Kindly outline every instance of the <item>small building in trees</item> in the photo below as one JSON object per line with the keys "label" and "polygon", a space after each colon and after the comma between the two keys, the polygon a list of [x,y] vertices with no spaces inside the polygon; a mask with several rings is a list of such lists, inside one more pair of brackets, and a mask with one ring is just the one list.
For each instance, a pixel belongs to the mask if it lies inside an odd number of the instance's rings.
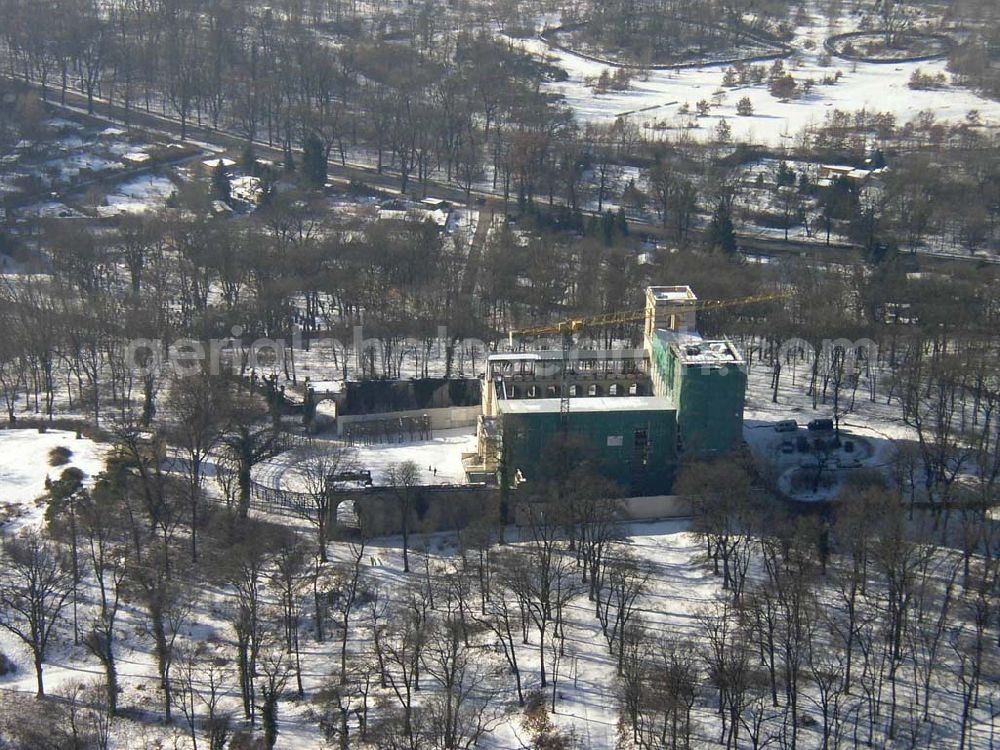
{"label": "small building in trees", "polygon": [[241,203],[254,207],[260,204],[264,196],[264,188],[262,180],[258,177],[247,175],[240,175],[230,180],[232,199]]}
{"label": "small building in trees", "polygon": [[201,162],[201,169],[206,176],[211,176],[216,170],[221,168],[226,174],[231,174],[237,163],[231,158],[214,156]]}
{"label": "small building in trees", "polygon": [[568,442],[606,477],[634,496],[669,493],[681,454],[716,454],[730,451],[741,444],[747,368],[740,354],[728,339],[706,339],[697,332],[697,297],[687,285],[647,288],[642,346],[635,349],[574,349],[564,354],[561,348],[490,354],[483,382],[482,413],[478,424],[479,468],[504,474],[510,483],[544,478],[551,468],[547,466],[546,448],[561,438],[574,438]]}
{"label": "small building in trees", "polygon": [[859,186],[864,185],[874,178],[880,177],[887,171],[885,166],[873,169],[860,168],[844,165],[834,165],[827,164],[819,166],[817,182],[818,187],[829,187],[833,185],[839,180],[845,180],[854,185]]}

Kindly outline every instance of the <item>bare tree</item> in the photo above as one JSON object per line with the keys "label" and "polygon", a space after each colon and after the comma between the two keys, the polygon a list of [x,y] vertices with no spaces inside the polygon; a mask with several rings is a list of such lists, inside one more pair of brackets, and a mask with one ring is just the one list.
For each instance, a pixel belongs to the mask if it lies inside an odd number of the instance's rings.
{"label": "bare tree", "polygon": [[366,685],[371,685],[373,672],[377,671],[376,664],[352,666],[350,678],[342,684],[339,680],[317,691],[316,700],[322,707],[319,723],[328,742],[333,743],[341,750],[349,750],[352,735],[351,720],[352,714],[357,714],[360,727],[359,733],[363,739],[365,734],[367,694]]}
{"label": "bare tree", "polygon": [[881,32],[884,37],[886,46],[891,47],[897,44],[901,37],[905,35],[912,27],[914,20],[913,14],[906,4],[890,0],[875,0],[874,8],[881,22]]}
{"label": "bare tree", "polygon": [[623,555],[608,565],[607,584],[598,601],[598,618],[612,654],[616,654],[618,661],[618,674],[622,673],[625,648],[625,639],[628,629],[635,626],[639,598],[646,590],[649,576],[641,570],[637,562],[626,555]]}
{"label": "bare tree", "polygon": [[487,627],[494,635],[515,682],[519,706],[525,706],[521,672],[517,656],[517,642],[524,628],[521,608],[514,606],[503,590],[490,597],[484,604],[484,612],[475,620]]}
{"label": "bare tree", "polygon": [[268,750],[272,750],[276,745],[279,731],[278,720],[279,703],[283,695],[292,670],[287,661],[287,653],[279,646],[274,645],[263,651],[256,665],[258,669],[261,721],[264,732],[264,745]]}
{"label": "bare tree", "polygon": [[265,573],[271,562],[271,554],[267,543],[259,539],[252,539],[249,535],[246,539],[233,547],[228,554],[229,560],[227,579],[235,590],[235,600],[230,622],[236,637],[237,658],[239,682],[245,720],[253,724],[256,713],[256,689],[254,681],[258,674],[258,660],[264,644],[266,629],[263,617],[263,591]]}
{"label": "bare tree", "polygon": [[177,636],[188,621],[196,598],[191,571],[182,571],[180,575],[175,575],[172,569],[170,548],[164,541],[156,541],[148,555],[138,557],[133,565],[129,565],[130,585],[145,609],[153,639],[159,680],[164,702],[164,716],[167,721],[171,720],[173,707],[171,669],[175,655]]}
{"label": "bare tree", "polygon": [[396,607],[387,625],[376,624],[373,633],[373,640],[379,661],[383,683],[389,688],[396,699],[401,716],[400,734],[408,747],[414,750],[419,746],[415,729],[415,694],[421,690],[420,676],[421,661],[427,638],[427,612],[428,604],[424,587],[408,587],[404,604]]}
{"label": "bare tree", "polygon": [[689,748],[694,726],[691,714],[702,678],[692,644],[651,638],[638,627],[628,633],[624,646],[626,655],[622,675],[617,689],[623,727],[630,728],[631,739],[637,747],[646,750],[665,748],[680,750]]}
{"label": "bare tree", "polygon": [[451,614],[429,622],[427,642],[422,654],[424,668],[439,688],[425,706],[434,745],[449,750],[466,750],[478,744],[479,740],[496,724],[502,714],[499,702],[499,692],[492,682],[490,665],[475,657],[465,642],[466,625],[460,619]]}
{"label": "bare tree", "polygon": [[359,597],[365,592],[366,583],[362,563],[365,552],[365,543],[363,537],[360,542],[350,544],[348,548],[350,555],[349,561],[338,564],[333,573],[332,583],[333,591],[333,607],[339,617],[340,639],[340,682],[345,685],[347,678],[347,663],[351,616],[358,602]]}
{"label": "bare tree", "polygon": [[703,616],[701,621],[705,638],[704,655],[710,681],[718,694],[718,713],[721,720],[721,733],[718,741],[725,744],[726,749],[739,747],[740,717],[744,710],[751,672],[752,650],[747,639],[749,633],[734,607],[727,600],[719,609]]}
{"label": "bare tree", "polygon": [[173,689],[172,699],[184,717],[190,735],[192,750],[198,750],[198,735],[197,731],[198,715],[198,680],[196,676],[200,667],[194,650],[186,650],[180,654],[180,658],[175,660],[171,666]]}
{"label": "bare tree", "polygon": [[408,548],[411,517],[415,510],[419,479],[419,470],[415,462],[408,460],[389,468],[387,478],[396,498],[401,518],[403,545],[404,572],[409,573],[409,563]]}
{"label": "bare tree", "polygon": [[503,587],[516,597],[526,615],[535,626],[539,637],[539,667],[541,686],[546,688],[549,683],[545,665],[546,655],[546,638],[550,633],[550,627],[554,625],[558,628],[563,606],[579,592],[574,585],[573,565],[556,544],[535,544],[526,551],[510,551],[501,562],[498,574]]}
{"label": "bare tree", "polygon": [[328,529],[337,507],[337,489],[344,480],[343,476],[349,474],[356,466],[356,452],[348,446],[338,443],[318,443],[298,450],[295,468],[305,495],[309,498],[309,505],[301,509],[303,516],[317,529],[317,544],[321,563],[326,563],[328,559],[327,553]]}
{"label": "bare tree", "polygon": [[172,433],[173,442],[178,446],[184,471],[188,478],[188,499],[191,527],[191,548],[192,562],[197,561],[197,539],[203,482],[204,464],[209,455],[220,439],[228,411],[228,390],[223,380],[209,373],[198,373],[175,378],[170,387],[168,404],[174,423]]}
{"label": "bare tree", "polygon": [[282,448],[280,436],[271,425],[260,424],[265,412],[257,398],[245,396],[235,400],[225,432],[221,440],[224,452],[235,468],[238,493],[237,511],[241,518],[245,519],[249,513],[252,485],[252,471],[254,466],[280,452]]}
{"label": "bare tree", "polygon": [[225,750],[231,731],[232,718],[229,712],[222,709],[221,705],[232,677],[231,669],[224,664],[220,664],[217,656],[203,643],[181,653],[171,666],[174,687],[173,698],[184,717],[190,733],[193,750],[198,750],[198,730],[199,723],[207,736],[210,750]]}
{"label": "bare tree", "polygon": [[28,530],[15,537],[8,537],[3,540],[0,559],[4,562],[0,574],[0,626],[14,635],[26,645],[33,655],[38,697],[44,697],[43,663],[62,611],[72,590],[68,567],[54,543],[44,540],[36,530]]}
{"label": "bare tree", "polygon": [[713,565],[713,573],[722,576],[723,588],[731,592],[734,602],[738,603],[741,599],[749,565],[755,519],[760,518],[760,509],[754,507],[750,475],[746,467],[735,461],[725,459],[709,462],[694,461],[683,467],[675,485],[675,492],[690,497],[694,503],[695,517],[693,528],[705,542],[707,554]]}
{"label": "bare tree", "polygon": [[307,583],[307,570],[309,555],[299,536],[292,532],[280,538],[276,551],[274,568],[271,573],[270,580],[280,594],[280,607],[282,615],[286,652],[292,657],[298,696],[303,698],[304,692],[302,677],[300,643],[299,638],[301,613],[300,596]]}
{"label": "bare tree", "polygon": [[102,478],[81,504],[79,511],[81,529],[89,543],[90,559],[99,594],[99,607],[92,627],[84,640],[85,645],[100,661],[105,670],[108,711],[116,715],[119,689],[115,649],[115,628],[128,567],[127,545],[121,542],[121,525],[118,518],[120,510],[115,492],[107,487],[107,479]]}

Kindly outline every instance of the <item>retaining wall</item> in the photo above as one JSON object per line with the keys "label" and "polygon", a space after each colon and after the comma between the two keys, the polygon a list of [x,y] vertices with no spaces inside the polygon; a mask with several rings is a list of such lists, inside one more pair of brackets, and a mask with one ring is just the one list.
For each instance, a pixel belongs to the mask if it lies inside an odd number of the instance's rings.
{"label": "retaining wall", "polygon": [[474,406],[452,407],[358,415],[339,415],[336,419],[338,436],[343,436],[345,426],[354,423],[380,421],[402,418],[419,418],[425,415],[431,418],[431,428],[435,430],[449,429],[475,426],[482,409],[479,405]]}

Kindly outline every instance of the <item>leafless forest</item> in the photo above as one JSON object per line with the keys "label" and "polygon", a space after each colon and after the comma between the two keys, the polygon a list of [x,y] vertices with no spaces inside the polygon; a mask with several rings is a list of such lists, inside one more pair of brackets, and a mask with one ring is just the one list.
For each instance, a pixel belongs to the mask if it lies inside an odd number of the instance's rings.
{"label": "leafless forest", "polygon": [[[976,110],[900,117],[870,108],[819,107],[811,124],[773,144],[734,137],[729,120],[696,129],[587,117],[559,92],[570,76],[556,57],[527,46],[549,34],[608,64],[583,90],[640,94],[650,66],[796,42],[797,16],[847,20],[889,50],[946,36],[941,78],[922,72],[908,83],[914,94],[939,88],[995,102],[1000,93],[1000,20],[992,0],[857,3],[726,0],[580,2],[324,0],[0,0],[0,381],[5,423],[0,439],[0,749],[253,748],[811,749],[1000,747],[1000,278],[1000,122]],[[748,362],[754,408],[789,406],[873,430],[891,449],[879,467],[856,469],[832,501],[805,508],[782,497],[775,466],[750,452],[684,459],[671,493],[691,499],[691,517],[645,524],[622,522],[622,494],[569,436],[547,447],[551,477],[515,489],[501,470],[497,495],[471,522],[443,533],[432,525],[413,460],[393,463],[380,505],[401,533],[386,536],[364,511],[343,521],[344,498],[329,477],[359,476],[359,447],[325,436],[312,384],[332,392],[346,381],[480,376],[483,353],[505,348],[511,328],[641,308],[646,285],[687,283],[708,301],[772,292],[769,302],[701,312],[701,332],[731,338]],[[752,87],[784,106],[839,84],[832,62],[826,82],[804,75],[793,52],[717,64],[718,96],[707,86],[683,118],[707,118],[726,96],[753,117]],[[299,506],[282,514],[259,511],[259,471],[284,453],[296,455]],[[642,321],[608,325],[594,335],[603,345],[641,345]],[[161,198],[124,189],[143,180],[164,190]],[[196,348],[222,341],[214,361]]]}

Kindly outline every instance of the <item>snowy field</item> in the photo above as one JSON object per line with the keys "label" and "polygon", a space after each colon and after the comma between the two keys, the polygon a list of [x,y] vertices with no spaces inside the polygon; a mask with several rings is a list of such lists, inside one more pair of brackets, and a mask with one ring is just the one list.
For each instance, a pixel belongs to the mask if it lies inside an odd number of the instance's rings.
{"label": "snowy field", "polygon": [[[34,526],[41,522],[44,508],[36,502],[45,492],[45,478],[57,479],[65,469],[73,466],[83,471],[86,477],[91,478],[102,470],[107,448],[88,439],[76,439],[74,433],[56,430],[41,433],[33,429],[0,429],[0,521],[10,518],[8,523],[1,524],[4,532],[14,531],[25,526]],[[49,464],[50,451],[61,447],[72,452],[67,464],[54,467]]]}
{"label": "snowy field", "polygon": [[[830,24],[813,9],[807,25],[798,27],[791,45],[797,50],[783,65],[800,84],[810,78],[817,82],[811,93],[797,100],[781,101],[769,94],[766,83],[722,89],[725,97],[707,116],[695,117],[695,106],[699,100],[712,101],[722,82],[725,65],[674,71],[654,71],[634,80],[632,90],[597,94],[584,81],[598,77],[608,66],[550,46],[540,39],[515,41],[529,51],[547,57],[569,73],[568,81],[549,85],[551,90],[560,92],[582,121],[610,123],[626,112],[636,124],[683,130],[702,140],[714,139],[718,120],[725,119],[731,127],[733,140],[774,146],[791,145],[790,139],[805,128],[822,124],[827,113],[833,110],[891,112],[900,124],[930,109],[940,121],[961,121],[970,110],[978,110],[984,123],[1000,123],[1000,103],[985,99],[968,90],[953,86],[937,91],[917,91],[907,85],[916,69],[928,74],[947,73],[945,60],[892,64],[858,63],[834,57],[826,67],[820,64],[826,37],[855,29],[846,18]],[[744,96],[751,100],[754,115],[738,116],[735,105]],[[824,77],[833,76],[839,70],[843,78],[834,85],[818,85]],[[692,114],[683,116],[679,111],[686,103]]]}
{"label": "snowy field", "polygon": [[[602,642],[592,607],[584,599],[567,607],[566,642],[559,703],[553,723],[586,739],[580,747],[611,750],[616,747],[616,713],[613,689],[616,663]],[[692,627],[696,613],[720,588],[709,572],[696,567],[697,544],[679,522],[667,522],[637,526],[627,545],[661,575],[641,611],[658,628],[681,634]],[[157,710],[155,665],[141,612],[128,607],[121,617],[119,664],[123,686],[122,705],[142,710]],[[196,644],[223,658],[232,658],[230,627],[226,621],[230,599],[226,592],[208,586],[179,635],[179,650],[190,651]],[[76,682],[89,682],[100,679],[100,665],[82,648],[63,638],[45,666],[46,684],[49,693],[56,693]],[[281,705],[278,748],[284,750],[315,750],[328,746],[312,716],[314,709],[310,702],[287,699]],[[389,591],[399,591],[418,580],[416,574],[404,575],[399,539],[390,538],[366,547],[365,583]],[[302,643],[303,683],[308,696],[328,684],[337,667],[336,640],[321,644],[304,635]],[[175,748],[192,747],[182,719],[173,727],[158,725],[145,727],[121,720],[118,725],[120,748],[152,747],[158,741]],[[427,549],[427,553],[411,552],[411,566],[423,567],[425,555],[431,565],[442,569],[458,562],[452,542],[443,536],[417,537],[413,549]],[[33,693],[35,684],[28,653],[5,635],[0,637],[0,647],[22,667],[16,675],[0,678],[0,689]],[[520,747],[527,736],[516,715],[501,723],[478,747],[502,749]],[[358,613],[349,648],[358,655],[370,649],[371,637],[363,608]],[[535,689],[537,681],[530,676],[538,657],[537,643],[522,646],[526,690]],[[232,685],[222,699],[222,707],[236,710],[240,698]],[[333,560],[348,561],[351,550],[345,545],[332,544],[330,550]],[[496,654],[483,655],[490,664],[496,661]]]}
{"label": "snowy field", "polygon": [[151,175],[145,175],[124,182],[106,197],[106,205],[98,206],[97,211],[100,216],[112,216],[122,213],[129,213],[138,214],[157,210],[163,207],[168,199],[176,192],[176,187],[172,181],[166,177]]}
{"label": "snowy field", "polygon": [[419,471],[419,484],[465,484],[465,475],[461,460],[462,453],[476,452],[476,437],[471,428],[434,431],[434,438],[428,441],[357,447],[356,452],[356,462],[361,468],[371,470],[375,485],[386,484],[386,473],[392,466],[408,460],[415,462]]}
{"label": "snowy field", "polygon": [[[359,469],[371,471],[373,483],[377,486],[388,486],[387,472],[393,467],[407,461],[414,461],[418,470],[417,483],[424,485],[456,485],[465,483],[465,474],[461,459],[462,453],[476,452],[477,443],[475,434],[471,427],[435,431],[432,440],[358,446],[348,449],[349,458],[343,459]],[[309,478],[302,473],[302,455],[291,450],[255,467],[254,480],[267,487],[292,491],[308,492]],[[322,450],[326,440],[317,439],[314,446],[318,450]],[[338,448],[344,444],[337,441]]]}

